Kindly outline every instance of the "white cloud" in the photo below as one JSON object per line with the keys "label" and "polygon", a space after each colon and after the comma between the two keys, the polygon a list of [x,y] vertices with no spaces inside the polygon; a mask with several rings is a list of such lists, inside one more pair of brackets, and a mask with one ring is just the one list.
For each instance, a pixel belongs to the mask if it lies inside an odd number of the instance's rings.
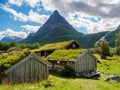
{"label": "white cloud", "polygon": [[22,5],[23,0],[9,0],[8,3],[15,5],[19,7]]}
{"label": "white cloud", "polygon": [[20,12],[16,12],[14,9],[10,8],[6,5],[4,5],[0,4],[0,8],[12,14],[14,18],[14,20],[18,20],[24,22],[26,22],[28,20],[27,17],[27,16]]}
{"label": "white cloud", "polygon": [[28,19],[33,22],[40,23],[44,24],[43,23],[48,19],[48,16],[43,14],[39,14],[38,12],[35,12],[32,10],[29,11]]}
{"label": "white cloud", "polygon": [[24,25],[20,27],[30,32],[35,32],[41,27],[39,26],[28,25]]}
{"label": "white cloud", "polygon": [[101,0],[101,2],[108,4],[116,4],[120,3],[120,0]]}
{"label": "white cloud", "polygon": [[9,0],[8,3],[14,5],[18,6],[19,7],[23,5],[24,4],[26,4],[32,7],[40,6],[39,5],[39,4],[41,0]]}
{"label": "white cloud", "polygon": [[18,36],[16,37],[25,38],[27,37],[27,33],[26,32],[22,32],[22,31],[17,32],[13,30],[8,28],[9,29],[7,29],[4,31],[0,31],[0,40],[5,37]]}
{"label": "white cloud", "polygon": [[28,22],[29,21],[42,24],[48,19],[48,16],[44,14],[40,14],[36,11],[31,10],[28,12],[28,16],[20,12],[17,12],[13,9],[6,5],[4,5],[0,4],[0,8],[6,11],[7,12],[11,13],[13,16],[14,20],[24,22]]}
{"label": "white cloud", "polygon": [[[44,9],[48,11],[48,10],[53,11],[57,9],[69,22],[70,23],[75,27],[79,28],[82,27],[87,27],[88,34],[89,33],[94,33],[104,31],[110,31],[115,30],[115,29],[120,23],[120,13],[119,15],[120,9],[120,0],[57,0],[59,1],[53,0],[41,0],[42,2],[42,6],[43,4]],[[93,18],[98,19],[100,16],[101,20],[97,22],[96,23],[89,20],[90,19],[86,19],[83,17],[89,18]],[[73,18],[74,14],[75,16],[77,13],[78,17],[77,19]]]}
{"label": "white cloud", "polygon": [[[48,10],[53,11],[59,8],[56,8],[56,7],[53,2],[55,0],[41,0],[42,2],[42,6],[43,4],[44,9],[50,11]],[[55,2],[57,2],[56,0]],[[68,1],[70,0],[67,0]],[[64,1],[65,1],[65,0],[64,0]]]}
{"label": "white cloud", "polygon": [[[88,19],[82,18],[85,17],[92,18],[92,16],[88,15],[90,16],[84,14],[82,15],[83,14],[76,12],[78,13],[72,13],[68,15],[67,19],[73,26],[78,28],[83,27],[87,27],[88,34],[89,33],[95,33],[103,31],[111,31],[116,29],[116,28],[120,23],[120,19],[116,18],[112,19],[111,17],[111,19],[109,18],[110,19],[106,18],[108,19],[104,18],[103,18],[99,21],[95,23],[96,22],[91,21]],[[72,16],[77,15],[78,17],[79,18],[75,18]],[[93,17],[96,18],[96,19],[99,17]]]}
{"label": "white cloud", "polygon": [[[9,0],[9,3],[12,4],[19,6],[26,4],[32,7],[33,8],[38,7],[41,1],[42,3],[43,8],[47,11],[53,11],[57,9],[69,22],[70,23],[75,27],[83,27],[83,26],[87,27],[88,34],[89,33],[94,33],[102,31],[110,31],[115,29],[120,23],[120,0],[56,0],[58,1],[54,0]],[[25,22],[29,21],[42,24],[48,19],[48,16],[46,15],[42,15],[40,14],[36,11],[31,10],[28,12],[28,16],[23,14],[24,13],[17,12],[14,10],[8,7],[5,8],[5,6],[4,6],[5,10],[13,15],[15,20],[17,20]],[[99,16],[102,19],[99,22],[95,23],[89,20],[90,19],[86,19],[83,17],[89,18],[93,18],[98,19]],[[23,28],[27,30],[30,30],[30,26],[25,26],[21,28]],[[73,18],[74,15],[78,14],[78,18]]]}
{"label": "white cloud", "polygon": [[32,7],[38,6],[40,1],[41,0],[25,0],[23,1]]}

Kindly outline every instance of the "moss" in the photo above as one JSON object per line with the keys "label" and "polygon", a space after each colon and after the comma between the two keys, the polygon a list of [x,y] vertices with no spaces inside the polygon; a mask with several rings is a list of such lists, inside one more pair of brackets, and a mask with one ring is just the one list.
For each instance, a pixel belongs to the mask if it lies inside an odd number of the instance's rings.
{"label": "moss", "polygon": [[47,50],[54,50],[63,49],[71,43],[75,41],[73,40],[69,40],[71,41],[67,41],[55,43],[47,44],[42,47],[39,49],[38,50],[38,51]]}
{"label": "moss", "polygon": [[46,57],[48,58],[45,59],[49,59],[62,60],[75,60],[79,55],[80,57],[80,53],[81,54],[86,50],[84,49],[79,49],[75,50],[57,50],[53,52],[53,53]]}
{"label": "moss", "polygon": [[0,72],[1,72],[9,68],[16,63],[24,58],[29,54],[30,54],[30,50],[22,50],[24,51],[20,51],[15,53],[11,55],[7,55],[6,57],[0,58]]}

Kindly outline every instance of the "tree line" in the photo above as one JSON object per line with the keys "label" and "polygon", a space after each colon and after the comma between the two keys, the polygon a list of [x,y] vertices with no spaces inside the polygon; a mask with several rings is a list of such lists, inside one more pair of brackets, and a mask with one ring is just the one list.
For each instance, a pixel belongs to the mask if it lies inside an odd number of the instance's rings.
{"label": "tree line", "polygon": [[40,44],[39,43],[27,44],[23,44],[17,43],[14,41],[13,41],[9,43],[7,42],[0,42],[0,51],[5,51],[9,50],[9,49],[14,47],[23,49],[26,48],[32,49],[36,49],[40,47]]}

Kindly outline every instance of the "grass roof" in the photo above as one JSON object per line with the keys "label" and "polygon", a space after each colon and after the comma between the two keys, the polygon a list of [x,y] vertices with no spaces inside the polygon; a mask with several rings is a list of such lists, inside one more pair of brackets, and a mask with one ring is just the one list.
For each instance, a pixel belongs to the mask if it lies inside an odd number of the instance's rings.
{"label": "grass roof", "polygon": [[15,53],[11,55],[4,55],[0,57],[0,72],[2,72],[7,69],[11,67],[13,65],[18,62],[22,59],[25,58],[29,53],[30,55],[30,50],[26,49],[27,50],[20,51]]}
{"label": "grass roof", "polygon": [[46,50],[54,50],[63,49],[73,42],[75,41],[73,40],[69,40],[71,41],[67,41],[55,43],[47,44],[40,48],[39,51]]}
{"label": "grass roof", "polygon": [[75,50],[57,50],[53,52],[53,53],[46,57],[47,61],[48,59],[51,60],[73,60],[77,59],[78,55],[79,57],[81,53],[82,54],[85,50],[86,49],[79,49]]}

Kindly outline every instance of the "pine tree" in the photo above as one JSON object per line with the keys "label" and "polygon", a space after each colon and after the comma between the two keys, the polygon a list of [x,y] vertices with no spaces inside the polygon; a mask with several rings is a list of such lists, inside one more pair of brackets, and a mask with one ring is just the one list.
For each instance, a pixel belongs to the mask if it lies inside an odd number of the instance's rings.
{"label": "pine tree", "polygon": [[110,56],[110,50],[108,42],[104,39],[104,41],[103,39],[100,43],[101,51],[101,57],[102,59],[106,59],[106,56]]}

